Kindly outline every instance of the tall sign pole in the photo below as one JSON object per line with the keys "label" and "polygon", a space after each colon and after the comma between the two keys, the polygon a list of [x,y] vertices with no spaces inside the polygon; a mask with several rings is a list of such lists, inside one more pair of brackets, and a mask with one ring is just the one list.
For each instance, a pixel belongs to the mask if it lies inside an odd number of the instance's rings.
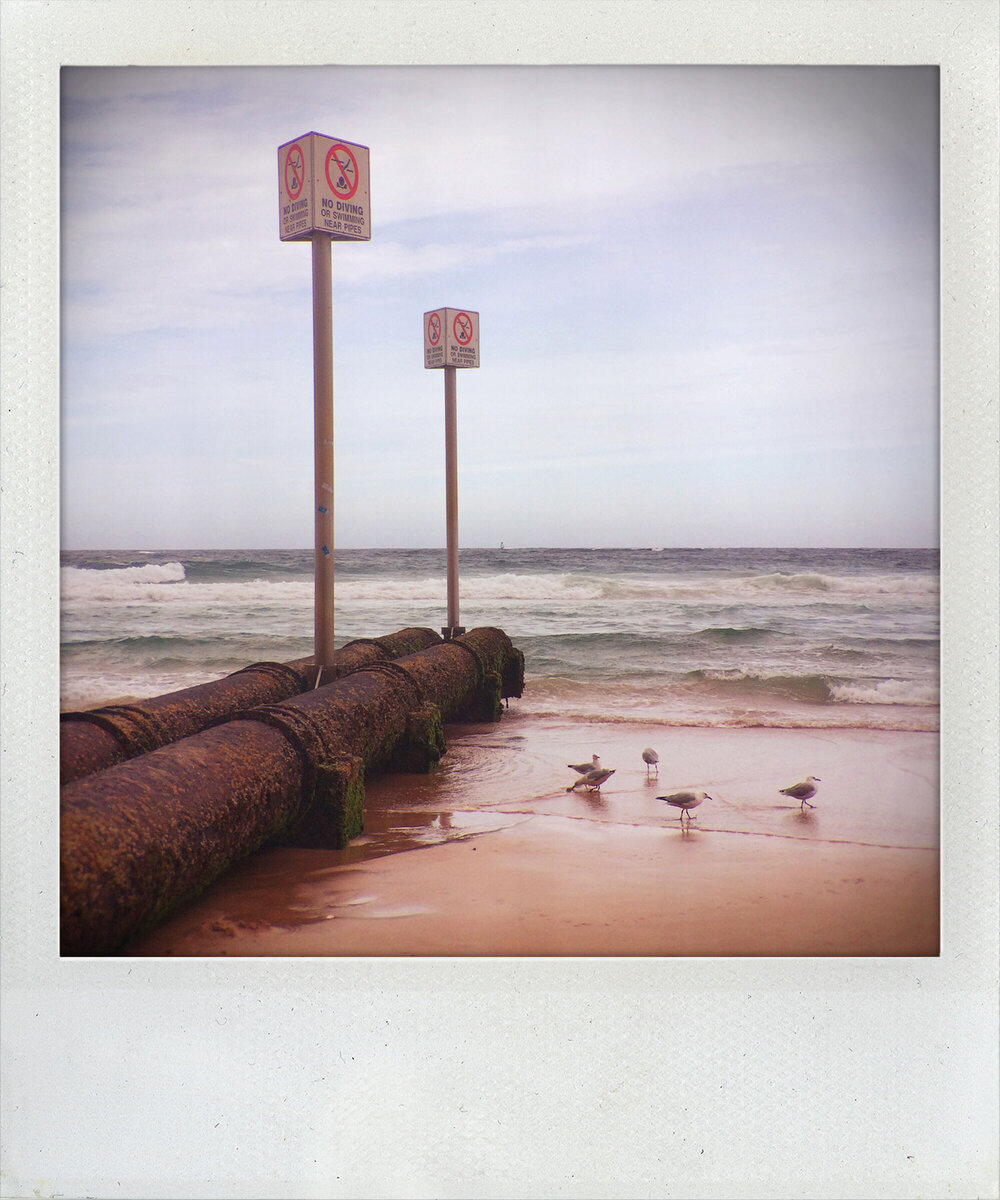
{"label": "tall sign pole", "polygon": [[446,637],[456,636],[465,630],[459,624],[458,564],[458,507],[456,366],[445,365],[444,372],[445,417],[446,509],[447,579],[447,616]]}
{"label": "tall sign pole", "polygon": [[334,649],[334,508],[332,286],[331,243],[329,235],[316,232],[312,238],[314,421],[315,584],[314,589],[314,657],[319,679],[322,669],[331,663]]}
{"label": "tall sign pole", "polygon": [[279,202],[279,234],[282,241],[311,241],[313,298],[315,569],[314,658],[317,669],[317,686],[322,680],[323,669],[331,664],[334,648],[334,458],[331,242],[371,240],[369,148],[312,132],[278,148]]}
{"label": "tall sign pole", "polygon": [[457,369],[479,367],[479,313],[466,310],[445,308],[424,313],[424,348],[425,368],[444,370],[445,418],[447,580],[447,625],[441,629],[447,641],[465,631],[460,624],[458,576],[458,479],[457,456]]}

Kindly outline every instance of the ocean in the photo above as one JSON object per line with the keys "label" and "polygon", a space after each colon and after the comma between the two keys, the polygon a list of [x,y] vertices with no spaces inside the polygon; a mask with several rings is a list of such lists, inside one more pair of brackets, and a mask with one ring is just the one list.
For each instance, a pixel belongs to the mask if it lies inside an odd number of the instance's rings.
{"label": "ocean", "polygon": [[[936,731],[939,718],[939,553],[933,549],[496,549],[459,551],[460,617],[463,626],[499,625],[525,654],[526,688],[518,712],[589,721],[717,727],[840,728]],[[254,661],[291,661],[313,650],[313,556],[311,550],[138,551],[62,553],[61,559],[61,705],[77,709],[165,693],[226,675]],[[446,620],[446,558],[444,550],[346,550],[335,553],[336,645],[417,625],[439,630]]]}

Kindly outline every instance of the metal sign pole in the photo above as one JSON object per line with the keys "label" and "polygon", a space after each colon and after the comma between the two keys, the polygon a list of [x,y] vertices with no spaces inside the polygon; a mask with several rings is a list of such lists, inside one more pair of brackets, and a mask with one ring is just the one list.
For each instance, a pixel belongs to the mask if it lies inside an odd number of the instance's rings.
{"label": "metal sign pole", "polygon": [[312,236],[314,395],[315,552],[315,615],[314,660],[319,671],[331,664],[334,648],[334,503],[332,302],[331,236],[316,231]]}
{"label": "metal sign pole", "polygon": [[444,366],[445,397],[446,507],[447,565],[447,623],[446,637],[450,638],[464,631],[459,626],[458,572],[458,512],[456,366]]}
{"label": "metal sign pole", "polygon": [[466,632],[459,623],[458,576],[458,510],[456,369],[479,366],[479,314],[470,310],[443,308],[424,313],[424,368],[444,370],[445,392],[446,524],[447,558],[447,626],[441,629],[445,639],[449,640]]}
{"label": "metal sign pole", "polygon": [[334,650],[334,488],[331,241],[367,241],[371,238],[369,148],[312,131],[278,147],[279,234],[282,241],[311,241],[313,295],[315,547],[314,660],[317,670],[316,686],[322,681],[324,668],[331,666]]}

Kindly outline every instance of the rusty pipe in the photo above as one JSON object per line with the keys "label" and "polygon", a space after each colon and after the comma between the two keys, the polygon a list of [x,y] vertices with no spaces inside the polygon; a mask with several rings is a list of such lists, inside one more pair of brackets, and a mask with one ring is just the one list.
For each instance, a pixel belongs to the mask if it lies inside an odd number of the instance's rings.
{"label": "rusty pipe", "polygon": [[[512,696],[520,697],[523,690],[523,653],[515,648],[502,630],[492,627],[480,627],[442,644],[434,656],[411,655],[397,660],[397,665],[411,674],[415,682],[427,693],[434,693],[443,721],[495,721],[501,717],[502,701]],[[463,678],[459,667],[463,659],[471,658],[476,668],[476,682],[471,689],[463,689],[459,681]]]}
{"label": "rusty pipe", "polygon": [[[479,629],[396,660],[371,663],[327,685],[281,702],[235,714],[231,720],[66,785],[61,791],[61,953],[78,955],[110,953],[265,843],[285,836],[298,824],[308,830],[360,831],[364,769],[388,765],[400,748],[429,711],[451,719],[483,719],[482,692],[494,695],[510,659],[520,656],[500,629]],[[433,737],[425,749],[434,758]]]}
{"label": "rusty pipe", "polygon": [[[259,662],[223,678],[131,704],[111,705],[88,711],[61,713],[60,738],[60,783],[65,784],[193,734],[240,711],[262,704],[280,702],[315,686],[317,671],[313,656],[285,663]],[[441,641],[438,634],[429,629],[407,628],[377,639],[357,639],[339,648],[323,671],[324,684],[363,666],[410,654]]]}

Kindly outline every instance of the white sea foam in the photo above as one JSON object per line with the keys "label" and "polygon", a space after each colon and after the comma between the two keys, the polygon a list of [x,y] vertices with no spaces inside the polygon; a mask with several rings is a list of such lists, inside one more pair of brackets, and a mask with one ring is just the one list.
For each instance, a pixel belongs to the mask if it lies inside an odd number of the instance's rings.
{"label": "white sea foam", "polygon": [[813,573],[772,573],[733,580],[736,593],[780,594],[784,600],[790,595],[821,597],[826,602],[837,602],[843,599],[851,602],[859,599],[888,598],[894,601],[910,596],[916,599],[925,600],[938,594],[939,588],[937,579],[919,575],[889,575],[867,574],[835,576]]}
{"label": "white sea foam", "polygon": [[99,602],[103,605],[116,602],[127,604],[186,605],[208,608],[214,605],[230,605],[252,607],[259,604],[309,604],[314,590],[312,579],[193,582],[187,579],[183,565],[177,561],[169,563],[99,570],[69,567],[61,568],[61,592],[63,603],[76,606]]}
{"label": "white sea foam", "polygon": [[875,704],[925,706],[937,706],[940,700],[939,688],[934,684],[908,680],[887,679],[873,682],[862,681],[831,686],[831,698],[836,702],[851,704]]}
{"label": "white sea foam", "polygon": [[[462,573],[460,566],[461,597],[475,603],[503,604],[509,602],[536,604],[589,603],[630,601],[681,604],[735,604],[751,599],[759,605],[801,602],[848,603],[912,600],[924,602],[937,595],[937,580],[920,577],[860,575],[838,577],[804,573],[693,579],[667,575],[590,575],[575,573]],[[199,604],[228,603],[309,603],[314,582],[310,574],[299,578],[189,581],[180,562],[102,569],[62,567],[61,588],[64,601],[195,601]],[[396,579],[343,572],[336,575],[337,597],[358,603],[406,601],[418,604],[439,602],[446,588],[445,574]]]}
{"label": "white sea foam", "polygon": [[938,581],[921,576],[881,575],[833,576],[813,573],[750,575],[735,575],[719,578],[689,577],[673,574],[654,575],[632,574],[613,575],[545,574],[474,575],[462,580],[463,592],[488,599],[543,600],[634,600],[654,602],[732,604],[752,600],[758,605],[819,602],[847,604],[912,601],[924,603],[938,596]]}
{"label": "white sea foam", "polygon": [[598,709],[588,704],[574,704],[569,697],[547,695],[543,684],[533,686],[517,704],[517,713],[523,717],[556,717],[573,724],[593,723],[615,725],[662,725],[665,729],[700,728],[869,729],[892,731],[937,732],[939,727],[936,708],[917,706],[821,706],[791,710],[777,707],[721,708],[674,706],[662,700],[633,698],[618,705],[606,702]]}
{"label": "white sea foam", "polygon": [[62,598],[76,601],[94,599],[109,600],[133,598],[142,591],[156,585],[168,584],[175,585],[184,583],[186,578],[183,565],[179,562],[170,562],[162,564],[150,564],[120,568],[92,569],[65,566],[61,568],[60,579]]}
{"label": "white sea foam", "polygon": [[[314,582],[310,574],[300,578],[197,581],[187,580],[181,563],[102,570],[93,570],[67,567],[62,568],[62,601],[80,605],[92,602],[183,604],[207,608],[216,605],[237,605],[250,608],[262,605],[312,605]],[[579,604],[602,599],[602,584],[568,577],[502,575],[492,576],[460,576],[462,602],[502,605],[508,603],[544,604],[565,603],[568,598]],[[342,607],[359,604],[391,608],[442,604],[447,590],[446,575],[396,579],[377,576],[356,576],[345,573],[334,576],[337,602]]]}
{"label": "white sea foam", "polygon": [[91,670],[79,675],[73,670],[62,670],[60,705],[63,710],[79,710],[108,704],[114,702],[126,702],[145,699],[204,683],[222,676],[229,672],[209,670],[202,667],[185,670],[148,672],[108,671],[102,673]]}

